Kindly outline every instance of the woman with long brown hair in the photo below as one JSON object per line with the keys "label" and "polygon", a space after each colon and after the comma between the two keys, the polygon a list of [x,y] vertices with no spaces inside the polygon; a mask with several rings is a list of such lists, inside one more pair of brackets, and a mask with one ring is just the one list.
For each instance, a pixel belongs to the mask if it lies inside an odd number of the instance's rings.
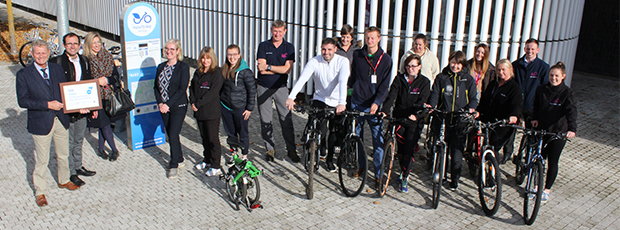
{"label": "woman with long brown hair", "polygon": [[204,47],[199,54],[199,68],[195,71],[189,88],[190,96],[190,103],[196,119],[202,140],[204,161],[196,165],[196,169],[203,170],[208,169],[205,173],[206,176],[214,176],[222,174],[221,169],[221,147],[219,139],[219,129],[221,112],[220,99],[220,93],[223,82],[222,72],[218,65],[218,60],[212,47]]}
{"label": "woman with long brown hair", "polygon": [[475,48],[475,52],[474,57],[467,61],[470,67],[469,72],[476,82],[476,86],[478,98],[479,100],[482,93],[487,87],[490,82],[495,79],[496,72],[495,67],[489,60],[490,57],[488,45],[480,43]]}

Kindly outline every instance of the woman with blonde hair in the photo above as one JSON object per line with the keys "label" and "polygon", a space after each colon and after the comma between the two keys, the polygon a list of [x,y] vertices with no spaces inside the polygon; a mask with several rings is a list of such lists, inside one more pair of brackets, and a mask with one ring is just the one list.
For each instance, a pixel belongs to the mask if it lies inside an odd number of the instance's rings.
{"label": "woman with blonde hair", "polygon": [[200,52],[198,61],[199,67],[194,73],[189,89],[190,93],[190,103],[196,119],[202,140],[203,149],[203,158],[202,162],[196,165],[196,169],[203,170],[208,169],[205,173],[206,176],[214,176],[221,175],[221,147],[219,139],[219,129],[221,112],[220,99],[220,93],[224,80],[221,70],[218,65],[218,60],[212,47],[204,47]]}
{"label": "woman with blonde hair", "polygon": [[154,92],[163,121],[170,145],[170,156],[168,178],[173,179],[178,177],[178,168],[185,166],[183,155],[180,142],[180,134],[187,110],[188,101],[186,92],[189,84],[189,64],[182,62],[183,56],[180,41],[176,39],[170,39],[165,44],[164,52],[165,56],[168,60],[158,65],[156,75],[154,82]]}
{"label": "woman with blonde hair", "polygon": [[[91,75],[94,79],[98,79],[101,88],[102,96],[102,100],[109,100],[113,92],[113,87],[120,87],[120,83],[118,78],[119,74],[117,69],[114,64],[112,56],[105,48],[99,34],[95,32],[89,32],[85,38],[83,49],[83,55],[89,59],[89,63],[91,67]],[[102,158],[112,161],[116,161],[119,155],[114,139],[114,135],[111,126],[111,122],[124,118],[125,114],[113,117],[108,117],[104,110],[102,109],[98,111],[98,117],[94,119],[90,119],[86,127],[94,127],[99,128],[98,146],[98,150],[97,154]],[[112,150],[109,155],[104,151],[105,143],[106,141]]]}

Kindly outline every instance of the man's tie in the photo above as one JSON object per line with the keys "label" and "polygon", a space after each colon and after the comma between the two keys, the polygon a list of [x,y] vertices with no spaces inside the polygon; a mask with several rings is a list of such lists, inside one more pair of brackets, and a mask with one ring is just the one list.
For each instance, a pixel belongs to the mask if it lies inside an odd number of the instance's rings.
{"label": "man's tie", "polygon": [[48,74],[46,73],[46,69],[48,68],[42,68],[41,71],[43,75],[44,80],[45,79],[48,86],[50,85],[50,80]]}

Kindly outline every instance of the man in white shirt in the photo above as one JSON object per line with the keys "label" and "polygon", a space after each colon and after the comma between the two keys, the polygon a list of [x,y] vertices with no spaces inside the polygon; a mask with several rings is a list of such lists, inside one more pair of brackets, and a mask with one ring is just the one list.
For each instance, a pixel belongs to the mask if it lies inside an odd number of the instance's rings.
{"label": "man in white shirt", "polygon": [[[337,115],[346,109],[347,83],[350,72],[350,65],[347,58],[339,55],[335,55],[337,48],[335,39],[327,38],[322,41],[321,50],[321,55],[318,55],[308,61],[301,74],[291,91],[286,101],[286,105],[290,110],[294,110],[294,100],[296,96],[301,90],[308,80],[312,77],[314,81],[314,86],[315,90],[313,96],[312,106],[318,108],[335,108]],[[336,169],[333,163],[333,145],[336,139],[335,135],[330,134],[328,139],[327,145],[329,149],[326,161],[328,171],[335,173]],[[323,120],[320,126],[323,133],[327,134],[327,120]],[[324,144],[321,144],[321,155],[325,155],[326,150]],[[325,143],[325,138],[321,141]]]}

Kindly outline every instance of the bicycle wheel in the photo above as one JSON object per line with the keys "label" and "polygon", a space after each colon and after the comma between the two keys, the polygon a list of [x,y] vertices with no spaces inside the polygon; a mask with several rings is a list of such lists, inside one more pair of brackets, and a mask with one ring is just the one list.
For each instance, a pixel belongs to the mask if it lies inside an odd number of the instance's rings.
{"label": "bicycle wheel", "polygon": [[480,183],[478,187],[480,201],[483,210],[487,216],[491,216],[497,213],[501,199],[502,190],[501,175],[499,171],[498,163],[496,158],[494,157],[494,153],[491,149],[487,149],[483,154],[480,165],[480,174],[479,179]]}
{"label": "bicycle wheel", "polygon": [[380,197],[384,196],[387,190],[390,181],[394,160],[395,146],[394,139],[390,137],[385,141],[384,154],[383,159],[381,164],[381,168],[379,180],[379,188],[378,192]]}
{"label": "bicycle wheel", "polygon": [[527,146],[526,148],[527,142],[527,136],[523,135],[516,158],[513,158],[513,163],[515,163],[515,178],[517,185],[521,185],[524,181],[526,175],[525,174],[525,165],[527,160],[525,156],[526,156],[526,151],[529,151]]}
{"label": "bicycle wheel", "polygon": [[446,151],[445,153],[446,147],[444,146],[435,146],[435,151],[436,149],[435,156],[433,165],[432,178],[433,189],[432,198],[432,206],[435,210],[437,208],[439,203],[445,169],[445,163]]}
{"label": "bicycle wheel", "polygon": [[308,148],[306,152],[308,160],[306,168],[308,173],[308,180],[306,188],[307,199],[313,199],[313,187],[314,177],[316,166],[316,162],[317,144],[317,140],[315,139],[311,139],[308,144]]}
{"label": "bicycle wheel", "polygon": [[[366,156],[363,150],[363,144],[359,137],[351,137],[346,142],[343,151],[341,155],[343,159],[339,160],[341,164],[339,166],[339,179],[344,194],[348,197],[354,197],[360,194],[365,184],[368,163],[364,162],[363,166],[360,165],[360,161],[366,161]],[[360,160],[357,156],[363,157]]]}
{"label": "bicycle wheel", "polygon": [[226,186],[229,197],[235,204],[237,206],[237,210],[239,208],[238,206],[240,202],[240,198],[239,200],[241,189],[241,180],[236,183],[233,182],[234,178],[239,172],[235,165],[229,168],[229,170],[226,180]]}
{"label": "bicycle wheel", "polygon": [[250,208],[254,208],[254,206],[259,204],[260,194],[260,184],[258,178],[258,177],[251,178],[249,175],[243,178],[247,181],[245,181],[246,191],[246,196],[248,204]]}
{"label": "bicycle wheel", "polygon": [[29,65],[34,62],[34,59],[31,54],[32,44],[31,40],[30,42],[26,42],[20,49],[19,54],[19,58],[20,64],[24,67],[28,66]]}
{"label": "bicycle wheel", "polygon": [[543,166],[541,161],[534,161],[529,173],[528,180],[526,186],[524,202],[524,220],[527,225],[532,225],[535,220],[537,215],[540,208],[542,198],[543,186]]}

